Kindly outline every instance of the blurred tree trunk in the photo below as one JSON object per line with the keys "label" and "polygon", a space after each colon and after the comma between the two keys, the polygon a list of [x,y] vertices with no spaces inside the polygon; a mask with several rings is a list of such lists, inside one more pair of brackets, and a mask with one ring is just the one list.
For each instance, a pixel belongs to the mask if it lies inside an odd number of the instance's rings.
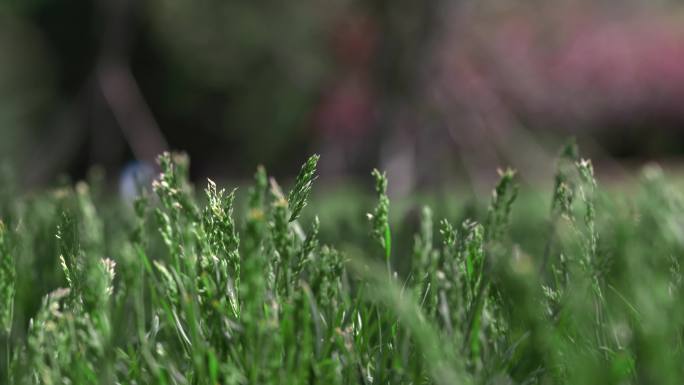
{"label": "blurred tree trunk", "polygon": [[433,185],[441,179],[441,171],[436,156],[445,142],[444,131],[435,126],[431,114],[431,101],[426,96],[426,78],[430,76],[430,61],[435,40],[440,30],[439,12],[444,6],[444,1],[377,0],[371,3],[371,12],[378,20],[381,31],[380,49],[375,70],[375,81],[381,103],[379,110],[378,129],[381,167],[387,169],[390,180],[390,193],[395,196],[409,194],[419,186],[426,187]]}

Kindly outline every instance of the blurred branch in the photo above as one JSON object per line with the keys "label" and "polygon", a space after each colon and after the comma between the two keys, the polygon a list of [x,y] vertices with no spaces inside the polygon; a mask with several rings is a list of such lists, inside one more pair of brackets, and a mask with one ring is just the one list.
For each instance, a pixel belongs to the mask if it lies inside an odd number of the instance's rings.
{"label": "blurred branch", "polygon": [[128,67],[124,65],[114,65],[102,64],[97,70],[97,78],[104,97],[116,119],[132,151],[137,159],[154,163],[156,156],[166,150],[168,146],[139,88]]}
{"label": "blurred branch", "polygon": [[96,70],[97,81],[104,97],[135,157],[139,160],[154,163],[156,156],[168,148],[166,141],[131,71],[129,62],[130,38],[132,27],[132,18],[137,3],[130,0],[101,0],[102,11],[106,14],[107,23],[103,40],[101,53]]}

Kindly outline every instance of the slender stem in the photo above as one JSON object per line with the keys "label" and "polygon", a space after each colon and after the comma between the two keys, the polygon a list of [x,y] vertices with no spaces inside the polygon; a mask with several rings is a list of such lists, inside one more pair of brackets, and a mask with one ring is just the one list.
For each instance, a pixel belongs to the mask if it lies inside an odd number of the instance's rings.
{"label": "slender stem", "polygon": [[392,282],[393,274],[391,264],[391,231],[389,225],[390,224],[386,224],[384,234],[384,242],[385,256],[387,268],[389,276],[389,281]]}
{"label": "slender stem", "polygon": [[10,334],[7,330],[4,334],[5,344],[6,366],[7,384],[11,384],[10,365],[11,361],[10,357],[11,353]]}
{"label": "slender stem", "polygon": [[386,259],[386,264],[389,278],[389,282],[391,282],[393,277],[391,265],[390,259]]}

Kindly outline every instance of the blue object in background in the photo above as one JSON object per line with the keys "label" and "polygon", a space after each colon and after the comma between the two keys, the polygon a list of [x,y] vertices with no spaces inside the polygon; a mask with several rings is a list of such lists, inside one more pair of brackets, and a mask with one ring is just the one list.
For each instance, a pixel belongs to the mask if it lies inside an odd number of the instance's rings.
{"label": "blue object in background", "polygon": [[127,164],[121,173],[119,180],[119,190],[120,196],[124,201],[132,203],[142,192],[150,187],[155,175],[154,167],[147,162],[141,161],[132,161]]}

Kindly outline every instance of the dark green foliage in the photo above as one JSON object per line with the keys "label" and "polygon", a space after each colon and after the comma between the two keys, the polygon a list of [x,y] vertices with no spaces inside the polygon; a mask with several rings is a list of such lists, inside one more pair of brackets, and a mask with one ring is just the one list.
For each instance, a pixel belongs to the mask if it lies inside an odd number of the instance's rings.
{"label": "dark green foliage", "polygon": [[[684,200],[655,167],[646,168],[638,193],[632,198],[609,199],[597,186],[590,161],[581,160],[573,143],[560,152],[543,255],[529,255],[509,229],[518,192],[514,171],[503,171],[483,218],[473,217],[455,224],[424,206],[412,248],[392,247],[386,177],[377,170],[373,172],[378,202],[369,217],[371,238],[352,239],[341,233],[335,246],[324,243],[322,222],[315,215],[309,224],[300,214],[309,197],[318,156],[309,158],[287,197],[259,166],[243,212],[236,204],[237,190],[223,190],[210,180],[200,200],[187,180],[188,160],[184,156],[165,154],[160,157],[161,174],[153,186],[156,197],[145,194],[129,209],[101,201],[85,183],[34,197],[18,197],[0,202],[6,220],[0,223],[0,323],[3,342],[0,382],[11,384],[640,384],[681,384],[684,379],[684,316],[682,274]],[[406,271],[393,271],[390,258],[408,261]]]}
{"label": "dark green foliage", "polygon": [[[10,349],[10,337],[13,324],[13,320],[15,293],[16,271],[14,257],[10,245],[10,238],[8,230],[3,222],[0,218],[0,340],[4,342],[4,349],[3,356],[6,358],[0,364],[5,372],[9,374],[11,350]],[[2,379],[10,380],[9,376]]]}
{"label": "dark green foliage", "polygon": [[0,219],[0,327],[2,332],[7,335],[10,333],[12,327],[15,290],[15,285],[16,275],[14,258],[10,245],[10,236],[5,224]]}

